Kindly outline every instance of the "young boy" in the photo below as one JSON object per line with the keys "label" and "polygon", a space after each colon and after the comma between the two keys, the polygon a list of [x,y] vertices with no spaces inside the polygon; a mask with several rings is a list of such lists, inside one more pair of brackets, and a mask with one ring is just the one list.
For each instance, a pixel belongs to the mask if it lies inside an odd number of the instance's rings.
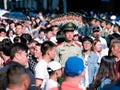
{"label": "young boy", "polygon": [[61,65],[59,62],[55,61],[51,61],[48,65],[47,70],[49,74],[49,78],[46,83],[45,88],[45,90],[50,90],[52,88],[59,86],[58,81],[57,83],[57,79],[61,77],[62,74]]}

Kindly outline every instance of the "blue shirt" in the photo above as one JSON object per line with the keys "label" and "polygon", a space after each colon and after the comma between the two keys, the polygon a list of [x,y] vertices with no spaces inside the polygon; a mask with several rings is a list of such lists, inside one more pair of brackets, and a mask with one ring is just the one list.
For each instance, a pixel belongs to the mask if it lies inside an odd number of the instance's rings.
{"label": "blue shirt", "polygon": [[[30,79],[30,83],[29,90],[36,90],[35,83],[35,77],[31,71],[27,68],[27,71],[29,75]],[[9,68],[9,67],[20,63],[12,61],[11,62],[0,70],[0,72],[2,72],[6,73]],[[0,80],[0,82],[1,82],[1,81]]]}
{"label": "blue shirt", "polygon": [[103,90],[120,90],[120,80],[117,81],[104,87]]}
{"label": "blue shirt", "polygon": [[102,79],[102,81],[100,85],[97,89],[98,90],[102,90],[104,86],[105,86],[111,83],[111,80],[109,78],[106,78]]}
{"label": "blue shirt", "polygon": [[[99,67],[98,63],[98,59],[99,59],[97,55],[93,52],[91,50],[90,54],[87,59],[88,70],[89,84],[89,89],[91,85],[94,77],[97,73]],[[86,81],[85,80],[85,76],[82,81],[82,84],[85,85]],[[84,52],[82,52],[82,58],[84,61],[85,56]]]}

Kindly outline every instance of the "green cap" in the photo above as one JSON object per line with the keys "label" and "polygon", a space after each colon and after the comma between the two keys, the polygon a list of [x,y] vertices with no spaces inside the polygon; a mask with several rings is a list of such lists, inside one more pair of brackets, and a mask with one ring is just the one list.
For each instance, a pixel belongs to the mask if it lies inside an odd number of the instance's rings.
{"label": "green cap", "polygon": [[62,28],[63,31],[74,31],[76,29],[76,25],[74,23],[70,22],[65,24],[64,24]]}
{"label": "green cap", "polygon": [[108,24],[113,25],[114,25],[111,21],[107,20],[106,21],[107,26]]}
{"label": "green cap", "polygon": [[117,22],[116,24],[115,22],[114,27],[116,27],[120,28],[120,26]]}

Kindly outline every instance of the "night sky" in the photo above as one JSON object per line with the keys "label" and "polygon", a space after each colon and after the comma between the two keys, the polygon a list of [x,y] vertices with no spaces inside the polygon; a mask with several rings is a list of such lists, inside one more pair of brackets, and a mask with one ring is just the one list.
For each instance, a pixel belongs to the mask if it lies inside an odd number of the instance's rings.
{"label": "night sky", "polygon": [[102,11],[112,11],[118,13],[120,13],[120,9],[119,0],[107,0],[109,2],[102,2],[106,0],[68,0],[67,0],[68,4],[68,11],[75,11],[79,12],[81,9],[90,10],[96,9]]}

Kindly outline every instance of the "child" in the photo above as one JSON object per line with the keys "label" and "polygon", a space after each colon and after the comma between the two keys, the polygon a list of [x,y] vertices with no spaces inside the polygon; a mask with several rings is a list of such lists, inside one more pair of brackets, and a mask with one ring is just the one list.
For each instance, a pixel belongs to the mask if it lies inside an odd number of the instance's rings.
{"label": "child", "polygon": [[61,77],[62,73],[61,66],[61,64],[56,61],[51,61],[48,65],[47,69],[49,74],[49,78],[47,82],[46,81],[45,90],[49,90],[55,87],[59,86],[59,85],[57,81],[58,78]]}

